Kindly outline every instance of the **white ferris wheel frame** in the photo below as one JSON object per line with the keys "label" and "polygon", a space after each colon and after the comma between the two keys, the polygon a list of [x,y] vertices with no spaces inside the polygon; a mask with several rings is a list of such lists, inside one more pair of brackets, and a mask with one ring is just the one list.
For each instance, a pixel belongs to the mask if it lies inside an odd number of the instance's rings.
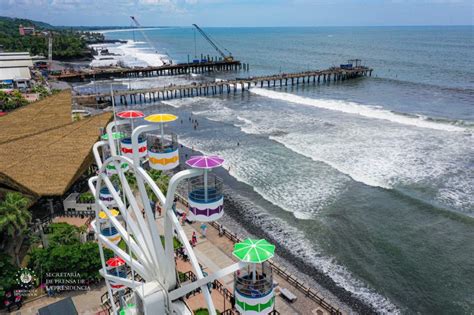
{"label": "white ferris wheel frame", "polygon": [[[100,273],[105,279],[113,313],[117,314],[117,308],[114,302],[113,290],[110,282],[128,287],[134,290],[143,283],[155,281],[161,286],[167,296],[166,308],[170,314],[172,302],[201,287],[210,314],[215,315],[215,308],[207,284],[245,267],[248,263],[238,262],[205,277],[190,243],[172,208],[177,187],[184,180],[203,175],[204,171],[200,169],[189,169],[178,172],[170,180],[166,196],[161,191],[156,184],[142,167],[138,153],[138,139],[142,133],[160,129],[158,125],[144,125],[136,127],[132,132],[132,141],[133,159],[118,154],[118,147],[112,133],[121,125],[130,124],[127,120],[109,122],[106,130],[109,140],[96,142],[93,147],[93,154],[99,168],[98,175],[90,178],[88,182],[90,189],[96,199],[96,218],[92,225],[97,236],[102,265]],[[197,280],[182,287],[177,287],[173,241],[174,231],[185,248],[196,276]],[[104,246],[113,251],[115,255],[123,259],[132,271],[133,279],[123,278],[108,274],[103,250]],[[100,233],[99,212],[104,211],[110,221],[127,245],[128,253],[120,248]],[[145,185],[149,186],[164,209],[164,227],[161,234],[154,218]],[[100,189],[107,186],[126,224],[126,228],[112,214],[108,207],[99,197]],[[145,213],[144,218],[133,191],[132,191],[121,166],[124,162],[129,164],[129,171],[133,172],[137,181],[138,195],[141,198]],[[106,166],[113,164],[120,180],[122,198],[112,183],[106,171]],[[106,145],[110,148],[111,156],[103,162],[98,149]],[[144,281],[135,281],[134,273],[139,274]],[[160,235],[164,235],[164,248],[160,239]]]}

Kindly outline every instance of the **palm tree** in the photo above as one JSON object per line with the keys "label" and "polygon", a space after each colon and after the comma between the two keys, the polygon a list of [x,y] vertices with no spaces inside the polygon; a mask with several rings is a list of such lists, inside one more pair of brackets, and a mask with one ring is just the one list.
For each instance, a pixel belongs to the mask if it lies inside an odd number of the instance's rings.
{"label": "palm tree", "polygon": [[155,182],[162,192],[166,195],[167,190],[169,182],[170,179],[168,175],[164,174],[162,171],[153,169],[148,172],[148,173],[153,181]]}
{"label": "palm tree", "polygon": [[125,173],[125,178],[126,178],[129,185],[132,190],[136,190],[137,188],[137,183],[136,178],[134,173],[130,171]]}
{"label": "palm tree", "polygon": [[17,248],[21,245],[23,239],[23,235],[27,228],[31,220],[31,214],[28,209],[29,199],[17,192],[10,192],[5,195],[5,200],[0,203],[0,232],[13,240],[10,250],[13,248],[17,264],[19,265],[19,260]]}

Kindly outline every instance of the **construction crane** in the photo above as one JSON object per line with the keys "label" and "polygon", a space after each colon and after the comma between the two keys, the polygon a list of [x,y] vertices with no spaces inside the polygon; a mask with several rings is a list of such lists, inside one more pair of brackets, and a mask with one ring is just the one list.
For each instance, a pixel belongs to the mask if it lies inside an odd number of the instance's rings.
{"label": "construction crane", "polygon": [[47,61],[42,61],[36,64],[36,68],[37,67],[41,69],[46,69],[51,70],[52,66],[52,59],[53,39],[53,35],[52,31],[43,31],[42,33],[41,31],[41,36],[45,38],[47,41],[47,45],[48,49],[47,54]]}
{"label": "construction crane", "polygon": [[52,37],[52,33],[50,30],[48,33],[48,69],[51,70],[52,64],[52,41],[53,41]]}
{"label": "construction crane", "polygon": [[229,52],[226,48],[222,47],[228,54],[227,56],[214,42],[198,25],[194,24],[193,25],[200,33],[210,44],[222,57],[224,60],[225,61],[233,61],[234,59],[230,51]]}
{"label": "construction crane", "polygon": [[[137,27],[138,27],[142,35],[145,39],[145,40],[152,49],[157,53],[158,53],[158,51],[146,34],[143,30],[141,25],[138,21],[134,16],[130,16],[130,17],[135,25]],[[164,65],[170,64],[171,63],[171,59],[168,53],[165,52],[165,53],[169,58],[169,60],[167,60],[160,56],[160,60],[162,61]]]}

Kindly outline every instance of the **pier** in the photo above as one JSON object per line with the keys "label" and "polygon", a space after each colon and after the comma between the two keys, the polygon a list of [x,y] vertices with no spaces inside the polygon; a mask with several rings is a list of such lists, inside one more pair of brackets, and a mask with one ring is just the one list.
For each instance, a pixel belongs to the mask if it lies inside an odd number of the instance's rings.
{"label": "pier", "polygon": [[236,60],[231,61],[227,60],[211,61],[206,62],[184,63],[152,67],[134,68],[128,69],[126,68],[102,69],[86,71],[63,73],[56,75],[51,75],[52,78],[68,82],[77,82],[93,80],[105,80],[113,78],[138,78],[164,76],[197,73],[202,73],[218,71],[232,71],[239,70],[243,68],[248,70],[248,65],[244,64]]}
{"label": "pier", "polygon": [[[373,69],[363,66],[347,69],[335,67],[325,70],[320,70],[286,74],[285,73],[267,76],[242,78],[238,78],[233,80],[224,80],[215,82],[195,83],[184,85],[173,85],[162,87],[146,89],[124,90],[114,91],[114,99],[116,104],[127,105],[146,103],[151,103],[162,100],[166,100],[189,97],[206,96],[235,93],[247,90],[254,87],[270,87],[294,85],[302,85],[343,81],[354,78],[366,76],[371,76]],[[78,105],[93,105],[107,103],[111,103],[111,94],[98,93],[100,94],[80,95],[73,96]]]}

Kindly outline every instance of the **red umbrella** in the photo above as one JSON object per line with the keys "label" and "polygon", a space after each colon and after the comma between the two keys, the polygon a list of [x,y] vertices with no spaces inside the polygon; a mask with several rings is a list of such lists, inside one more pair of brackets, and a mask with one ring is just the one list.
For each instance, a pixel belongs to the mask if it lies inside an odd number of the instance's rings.
{"label": "red umbrella", "polygon": [[133,119],[134,118],[141,118],[145,116],[143,112],[136,110],[125,110],[127,111],[122,111],[118,113],[117,114],[118,117],[123,118]]}
{"label": "red umbrella", "polygon": [[125,264],[125,262],[122,258],[118,257],[114,257],[107,260],[106,264],[110,267],[117,267],[121,266]]}
{"label": "red umbrella", "polygon": [[131,119],[131,122],[132,132],[134,128],[133,123],[133,119],[137,118],[141,118],[145,116],[143,112],[142,111],[134,110],[125,110],[127,111],[122,111],[118,113],[117,114],[118,117],[122,118]]}

